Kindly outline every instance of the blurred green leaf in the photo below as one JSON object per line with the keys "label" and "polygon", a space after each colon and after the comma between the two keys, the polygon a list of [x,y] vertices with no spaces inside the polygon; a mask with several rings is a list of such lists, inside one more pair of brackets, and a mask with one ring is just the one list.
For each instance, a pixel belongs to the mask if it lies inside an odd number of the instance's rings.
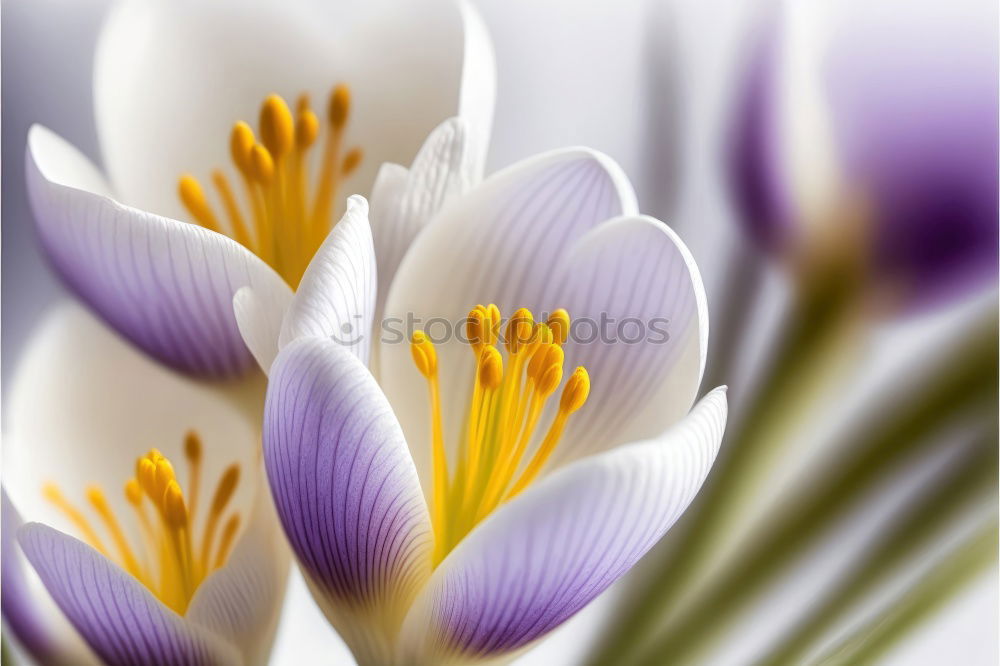
{"label": "blurred green leaf", "polygon": [[997,543],[998,528],[995,519],[958,547],[923,577],[918,584],[908,590],[886,610],[860,630],[850,635],[819,659],[817,663],[833,666],[873,663],[950,599],[988,567],[996,564],[998,555]]}
{"label": "blurred green leaf", "polygon": [[[931,373],[874,426],[866,424],[852,439],[856,445],[844,458],[839,468],[831,468],[823,478],[818,480],[808,495],[798,496],[762,526],[749,545],[740,548],[739,558],[701,592],[694,603],[679,610],[674,606],[686,584],[696,576],[712,542],[700,534],[719,518],[709,509],[695,516],[689,536],[693,544],[683,543],[676,556],[664,561],[645,584],[642,592],[624,609],[591,663],[654,663],[664,654],[671,654],[671,660],[680,664],[684,651],[691,649],[719,628],[832,523],[844,514],[852,501],[889,477],[896,468],[922,453],[934,440],[927,436],[963,410],[978,409],[995,423],[997,392],[997,315],[993,311],[977,332],[959,342]],[[717,496],[725,494],[727,477],[738,473],[730,470],[712,481],[716,494],[708,498],[709,508]],[[753,457],[731,441],[735,459],[742,465],[754,465]],[[673,618],[663,627],[662,617]],[[753,429],[753,419],[746,425]]]}
{"label": "blurred green leaf", "polygon": [[968,509],[995,497],[997,460],[996,437],[994,433],[960,462],[944,472],[944,477],[908,507],[906,512],[874,546],[854,565],[846,578],[824,599],[815,603],[790,636],[758,663],[772,666],[800,664],[817,641],[861,601],[876,584],[902,568],[908,559],[926,550]]}

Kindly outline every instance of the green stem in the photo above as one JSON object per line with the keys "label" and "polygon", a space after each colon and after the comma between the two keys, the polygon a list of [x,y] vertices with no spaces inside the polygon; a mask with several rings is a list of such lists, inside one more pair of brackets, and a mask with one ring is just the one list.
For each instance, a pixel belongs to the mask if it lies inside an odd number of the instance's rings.
{"label": "green stem", "polygon": [[696,583],[723,539],[727,538],[731,526],[767,479],[766,472],[791,442],[782,436],[792,425],[789,415],[801,417],[806,409],[805,403],[831,376],[831,363],[841,357],[839,352],[854,345],[858,319],[856,283],[841,275],[830,274],[823,280],[811,281],[794,302],[781,338],[775,347],[779,352],[759,387],[753,390],[746,423],[731,429],[706,485],[685,517],[684,524],[690,526],[674,552],[653,572],[651,581],[644,581],[644,593],[621,615],[595,663],[608,663],[637,648],[655,629],[669,607]]}
{"label": "green stem", "polygon": [[[986,325],[969,338],[963,340],[915,390],[915,395],[906,396],[874,427],[866,425],[852,440],[857,444],[845,458],[814,484],[809,494],[800,497],[771,519],[740,552],[740,558],[710,582],[693,603],[676,612],[677,592],[695,568],[689,558],[678,566],[676,559],[662,564],[635,603],[621,614],[622,621],[590,663],[640,663],[643,657],[659,654],[679,655],[725,625],[749,599],[822,533],[826,526],[845,514],[852,501],[883,481],[902,463],[917,456],[934,442],[927,435],[962,410],[981,408],[995,423],[997,350],[996,313],[990,313]],[[674,618],[665,625],[656,623],[663,615]]]}
{"label": "green stem", "polygon": [[983,503],[984,495],[996,496],[996,435],[994,430],[985,442],[958,464],[945,472],[945,478],[921,496],[891,528],[888,533],[852,567],[847,576],[827,598],[812,606],[791,636],[760,661],[761,665],[773,666],[801,664],[814,645],[867,594],[873,585],[897,571],[914,555],[924,551],[971,506]]}
{"label": "green stem", "polygon": [[989,525],[979,531],[956,549],[924,576],[920,581],[865,627],[847,637],[816,662],[833,666],[874,663],[898,642],[988,567],[996,565],[998,555],[997,550],[998,529],[995,517]]}

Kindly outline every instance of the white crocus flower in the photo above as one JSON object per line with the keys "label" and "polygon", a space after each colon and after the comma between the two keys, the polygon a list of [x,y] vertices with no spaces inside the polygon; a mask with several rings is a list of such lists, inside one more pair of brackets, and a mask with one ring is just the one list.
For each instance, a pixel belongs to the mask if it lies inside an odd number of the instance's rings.
{"label": "white crocus flower", "polygon": [[[94,658],[81,650],[77,633],[102,662],[113,664],[162,663],[262,664],[267,661],[284,594],[289,558],[266,487],[259,450],[259,408],[248,411],[246,401],[163,367],[135,350],[76,304],[57,307],[43,323],[23,357],[9,391],[4,457],[3,577],[5,622],[19,643],[44,663],[78,664]],[[230,387],[235,393],[253,390],[246,383]]]}
{"label": "white crocus flower", "polygon": [[96,116],[107,177],[63,140],[41,127],[31,129],[27,154],[27,182],[42,246],[66,285],[122,335],[161,362],[193,375],[213,378],[241,376],[255,366],[237,331],[231,305],[234,292],[247,285],[270,304],[287,303],[313,253],[335,221],[341,192],[369,192],[380,164],[411,161],[425,135],[443,122],[462,134],[470,181],[480,177],[492,115],[494,76],[491,46],[478,17],[464,0],[435,0],[418,4],[389,0],[366,4],[317,2],[153,0],[119,3],[109,16],[98,46],[94,75]]}
{"label": "white crocus flower", "polygon": [[[445,195],[455,157],[433,136],[390,200],[376,190],[373,206],[413,220],[416,236],[383,287],[365,200],[352,197],[346,215],[313,259],[289,308],[271,308],[249,288],[238,293],[234,304],[245,339],[270,378],[264,418],[264,459],[279,517],[318,604],[361,663],[460,663],[509,658],[572,616],[627,571],[666,532],[695,496],[715,459],[726,419],[725,390],[717,389],[692,408],[704,366],[708,312],[700,277],[688,250],[664,223],[638,214],[630,183],[610,158],[585,148],[554,151],[511,166],[456,197]],[[469,337],[433,343],[434,317],[457,326]],[[425,331],[402,331],[412,316]],[[385,294],[384,319],[379,315],[379,294]],[[365,335],[379,321],[378,336]]]}

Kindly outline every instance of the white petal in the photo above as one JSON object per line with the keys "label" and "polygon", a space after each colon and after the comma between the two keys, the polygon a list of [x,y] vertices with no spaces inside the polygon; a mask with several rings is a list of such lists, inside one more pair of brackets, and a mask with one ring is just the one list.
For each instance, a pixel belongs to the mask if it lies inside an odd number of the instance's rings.
{"label": "white petal", "polygon": [[[254,468],[259,442],[259,412],[237,401],[232,391],[194,380],[168,370],[142,355],[76,304],[62,304],[50,312],[38,328],[22,356],[10,384],[5,423],[4,482],[10,496],[26,521],[40,521],[75,535],[76,531],[63,514],[42,498],[42,484],[54,481],[73,502],[82,503],[87,484],[101,484],[119,516],[131,514],[120,488],[134,473],[135,459],[154,446],[173,460],[182,485],[188,483],[182,440],[189,429],[196,429],[204,442],[203,479],[213,482],[230,463],[236,462],[244,469]],[[241,483],[233,500],[233,507],[246,515],[253,493],[252,484]],[[139,526],[128,523],[125,529],[140,539]],[[258,393],[256,400],[260,402],[260,385],[240,389]]]}
{"label": "white petal", "polygon": [[725,389],[718,389],[708,394],[686,418],[659,438],[621,447],[576,463],[559,470],[502,507],[465,538],[438,568],[411,610],[405,624],[402,641],[409,656],[424,663],[440,663],[448,657],[485,658],[499,656],[521,648],[571,617],[632,567],[676,521],[697,494],[717,454],[727,415]]}
{"label": "white petal", "polygon": [[496,65],[492,44],[486,27],[480,15],[467,0],[458,0],[464,27],[464,54],[459,105],[459,116],[465,120],[470,130],[469,147],[470,161],[474,168],[472,174],[477,182],[481,178],[488,150],[493,118],[496,92]]}
{"label": "white petal", "polygon": [[235,295],[233,299],[234,312],[241,336],[262,371],[267,374],[278,352],[278,341],[284,318],[293,299],[292,291],[274,292],[275,297],[271,303],[266,303],[257,292],[250,287],[243,287]]}
{"label": "white petal", "polygon": [[367,364],[371,347],[371,334],[377,285],[375,250],[368,220],[368,204],[364,198],[356,195],[349,198],[347,212],[330,233],[309,264],[285,317],[278,343],[279,350],[297,339],[305,337],[329,338],[344,346]]}
{"label": "white petal", "polygon": [[[443,321],[429,322],[433,318],[442,318],[451,324],[461,321],[476,303],[496,303],[506,317],[519,307],[548,311],[560,306],[543,302],[543,294],[556,273],[559,261],[582,236],[606,219],[636,212],[635,194],[620,168],[604,154],[579,148],[550,152],[519,163],[487,178],[478,187],[448,204],[415,241],[400,266],[386,301],[385,315],[393,324],[413,321],[417,327],[424,327],[432,338],[443,336]],[[425,380],[412,366],[408,344],[393,344],[389,334],[381,347],[380,380],[401,422],[423,480],[428,481],[429,424]],[[437,347],[447,443],[454,448],[470,396],[469,384],[475,363],[467,345],[455,340]]]}
{"label": "white petal", "polygon": [[566,255],[544,301],[567,309],[573,321],[570,340],[565,346],[567,369],[583,364],[590,374],[591,390],[588,402],[570,421],[563,444],[557,450],[553,462],[564,462],[626,442],[654,437],[688,413],[696,397],[704,368],[708,335],[708,314],[704,288],[693,257],[678,236],[662,222],[646,216],[611,219],[591,231]]}
{"label": "white petal", "polygon": [[248,525],[237,541],[225,566],[208,577],[197,590],[185,617],[208,628],[240,649],[247,665],[266,664],[277,627],[289,572],[290,552],[280,530],[263,469],[260,465],[256,472],[256,494]]}
{"label": "white petal", "polygon": [[322,108],[332,87],[340,81],[351,85],[353,102],[346,141],[363,149],[364,161],[342,190],[367,194],[379,165],[387,161],[409,164],[429,130],[458,111],[464,42],[461,15],[453,2],[412,3],[394,0],[365,3],[285,2],[262,0],[251,5],[241,1],[151,0],[119,3],[101,37],[95,67],[95,105],[101,143],[112,182],[125,202],[174,217],[182,213],[175,195],[177,178],[186,171],[207,179],[211,169],[228,165],[228,134],[236,120],[256,121],[261,100],[273,91],[291,100],[304,91],[311,94],[317,108]]}
{"label": "white petal", "polygon": [[386,164],[380,171],[373,191],[371,220],[379,275],[379,285],[375,322],[380,321],[390,285],[403,258],[416,236],[447,201],[467,191],[478,182],[481,166],[477,163],[468,123],[459,118],[451,118],[437,127],[426,140],[409,170],[394,164]]}
{"label": "white petal", "polygon": [[95,169],[73,147],[46,129],[36,125],[30,132],[27,166],[28,189],[42,245],[53,265],[69,287],[128,339],[162,362],[198,376],[229,377],[245,374],[255,365],[240,336],[232,309],[233,293],[248,284],[269,300],[289,290],[281,278],[266,264],[235,241],[206,229],[124,206],[109,197]]}

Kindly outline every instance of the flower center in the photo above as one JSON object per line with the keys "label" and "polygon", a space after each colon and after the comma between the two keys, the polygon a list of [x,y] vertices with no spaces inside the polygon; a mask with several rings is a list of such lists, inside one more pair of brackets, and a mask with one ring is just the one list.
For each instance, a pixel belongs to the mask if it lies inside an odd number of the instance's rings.
{"label": "flower center", "polygon": [[439,564],[461,539],[498,506],[520,493],[538,477],[558,444],[570,415],[584,405],[590,392],[590,378],[584,367],[577,367],[566,382],[555,414],[545,435],[539,440],[535,433],[546,403],[562,382],[564,357],[562,346],[568,337],[570,320],[566,310],[555,310],[545,323],[535,323],[531,312],[524,308],[517,310],[508,322],[504,343],[507,353],[506,372],[502,354],[497,347],[501,319],[498,307],[476,305],[467,318],[467,334],[478,363],[468,410],[465,445],[461,446],[453,475],[449,472],[443,436],[436,350],[423,331],[414,332],[410,347],[416,366],[428,381],[431,407],[433,486],[431,514],[435,533],[434,564]]}
{"label": "flower center", "polygon": [[183,204],[196,223],[210,230],[226,234],[256,254],[275,269],[294,290],[297,286],[310,260],[333,226],[333,204],[341,182],[354,172],[362,160],[362,150],[356,147],[343,153],[344,133],[350,113],[351,98],[348,86],[339,83],[331,92],[327,109],[327,129],[318,176],[310,174],[310,150],[319,138],[321,124],[305,93],[299,96],[294,117],[284,99],[274,93],[265,99],[260,110],[258,142],[250,125],[242,121],[235,124],[230,135],[230,154],[242,185],[243,202],[239,202],[225,172],[218,168],[211,173],[211,180],[226,215],[219,218],[197,179],[187,173],[180,178],[178,193]]}
{"label": "flower center", "polygon": [[[220,522],[239,482],[240,468],[235,463],[226,468],[218,482],[197,543],[194,529],[201,473],[202,443],[196,432],[190,432],[185,439],[185,454],[190,470],[189,492],[186,499],[175,476],[172,463],[154,448],[136,461],[136,474],[124,485],[124,493],[143,535],[134,549],[102,489],[94,484],[86,489],[86,497],[114,546],[109,549],[88,518],[65,497],[55,484],[49,483],[43,487],[43,495],[69,518],[86,542],[134,576],[165,604],[179,614],[183,614],[198,587],[207,576],[226,562],[240,525],[240,515],[234,511],[230,513],[219,531]],[[152,517],[146,506],[152,506]]]}

